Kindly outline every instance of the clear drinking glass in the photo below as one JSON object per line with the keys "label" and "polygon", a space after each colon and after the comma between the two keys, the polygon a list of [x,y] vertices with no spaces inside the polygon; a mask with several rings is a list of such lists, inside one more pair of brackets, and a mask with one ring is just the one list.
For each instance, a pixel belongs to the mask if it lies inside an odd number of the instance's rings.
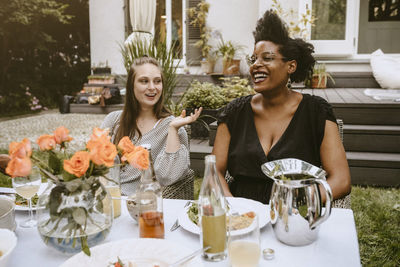
{"label": "clear drinking glass", "polygon": [[260,236],[259,223],[257,214],[253,213],[254,216],[253,220],[249,226],[243,229],[237,230],[233,230],[229,229],[228,246],[228,254],[230,262],[232,267],[254,267],[258,266],[259,261],[261,252],[260,245]]}
{"label": "clear drinking glass", "polygon": [[12,184],[17,194],[24,198],[28,200],[29,210],[29,216],[28,220],[20,222],[19,226],[26,228],[36,227],[37,221],[33,218],[32,203],[31,199],[38,191],[40,187],[41,183],[41,176],[39,168],[33,165],[30,175],[23,177],[18,177],[12,178]]}
{"label": "clear drinking glass", "polygon": [[109,180],[102,180],[103,183],[105,187],[110,194],[112,198],[113,213],[113,217],[116,218],[120,216],[121,214],[121,198],[120,177],[120,162],[118,156],[114,161],[114,165],[111,169],[110,167],[108,174],[106,175],[108,179]]}

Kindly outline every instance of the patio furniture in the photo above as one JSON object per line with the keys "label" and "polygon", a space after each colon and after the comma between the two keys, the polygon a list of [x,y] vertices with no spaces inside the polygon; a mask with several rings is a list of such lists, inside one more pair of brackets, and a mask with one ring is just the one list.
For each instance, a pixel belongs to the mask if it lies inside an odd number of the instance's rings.
{"label": "patio furniture", "polygon": [[[163,188],[163,198],[176,199],[188,199],[192,200],[194,197],[194,171],[190,168],[189,171],[187,175],[181,180],[175,183],[170,185]],[[191,130],[190,125],[185,125],[187,126],[184,126],[188,136],[188,140],[189,148],[187,149],[191,150],[190,149]]]}
{"label": "patio furniture", "polygon": [[[344,197],[333,201],[332,206],[334,208],[340,208],[351,209],[351,199],[350,194],[349,194]],[[343,126],[344,124],[342,119],[337,119],[337,122],[340,136],[342,143],[343,141],[344,136],[343,133]]]}
{"label": "patio furniture", "polygon": [[189,172],[186,177],[179,181],[163,188],[163,193],[162,191],[163,198],[176,199],[188,199],[192,200],[194,196],[194,171],[191,169],[189,169]]}
{"label": "patio furniture", "polygon": [[[268,261],[261,258],[259,266],[339,266],[361,266],[360,261],[359,250],[356,229],[354,220],[353,211],[348,209],[338,209],[334,208],[329,219],[321,226],[318,238],[312,245],[296,247],[286,245],[277,240],[274,234],[270,223],[260,230],[261,248],[273,248],[275,251],[275,259]],[[36,228],[24,229],[19,227],[15,230],[18,237],[18,243],[10,259],[9,266],[34,266],[49,267],[58,266],[68,259],[70,255],[58,253],[46,246],[40,237]],[[171,233],[169,230],[182,210],[186,202],[185,200],[178,200],[164,199],[165,240],[181,244],[193,251],[200,248],[199,236],[186,231],[182,227]],[[122,205],[122,212],[120,217],[115,219],[110,233],[107,238],[106,242],[139,237],[139,230],[138,226],[129,215],[125,205]],[[211,266],[218,267],[229,266],[229,260],[227,259],[221,262],[213,263],[203,261],[204,267]],[[16,213],[17,222],[26,218],[27,213],[20,211]],[[104,262],[104,266],[108,264]]]}

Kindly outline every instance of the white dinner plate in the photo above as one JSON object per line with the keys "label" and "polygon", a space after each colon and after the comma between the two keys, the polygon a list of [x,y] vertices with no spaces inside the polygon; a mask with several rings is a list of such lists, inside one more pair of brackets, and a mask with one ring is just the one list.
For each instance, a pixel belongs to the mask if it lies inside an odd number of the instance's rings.
{"label": "white dinner plate", "polygon": [[[253,211],[258,214],[259,220],[259,227],[260,229],[266,225],[270,221],[270,217],[269,206],[265,205],[260,202],[249,199],[243,198],[237,198],[227,197],[228,202],[231,204],[232,208],[235,212],[239,212],[241,214],[248,212]],[[200,234],[200,228],[194,223],[190,220],[187,214],[188,206],[179,214],[178,219],[180,226],[186,230],[195,234]],[[245,233],[252,228],[244,228],[246,229],[235,230],[230,232],[231,235],[237,235]]]}
{"label": "white dinner plate", "polygon": [[[29,211],[29,206],[27,205],[18,205],[16,204],[15,206],[15,210],[20,211]],[[44,192],[47,187],[48,183],[46,182],[41,184],[39,189],[37,193],[39,197],[43,192]],[[33,211],[37,210],[37,206],[32,204],[32,209]]]}
{"label": "white dinner plate", "polygon": [[[91,253],[90,257],[81,252],[73,256],[63,263],[60,267],[92,267],[99,267],[114,266],[110,264],[117,262],[119,256],[123,263],[130,261],[136,263],[136,266],[145,267],[153,267],[156,263],[161,267],[165,267],[177,261],[193,252],[183,245],[182,245],[163,239],[142,238],[144,239],[127,239],[111,242],[96,246],[90,249]],[[199,255],[182,266],[191,267],[203,266]]]}

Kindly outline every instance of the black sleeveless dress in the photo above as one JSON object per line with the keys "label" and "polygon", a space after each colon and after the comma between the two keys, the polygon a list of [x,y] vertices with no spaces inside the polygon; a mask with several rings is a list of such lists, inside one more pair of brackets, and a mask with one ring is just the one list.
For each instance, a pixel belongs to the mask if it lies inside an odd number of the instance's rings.
{"label": "black sleeveless dress", "polygon": [[218,117],[218,123],[226,123],[228,127],[231,137],[228,153],[228,158],[227,169],[234,179],[230,186],[231,193],[236,197],[243,197],[256,200],[266,204],[269,202],[270,195],[273,181],[262,173],[261,169],[261,165],[266,162],[284,158],[297,158],[310,163],[316,166],[321,166],[320,152],[320,148],[324,135],[325,125],[326,119],[336,123],[336,119],[331,106],[327,101],[320,97],[307,94],[303,94],[303,98],[288,126],[279,140],[270,150],[267,155],[264,152],[259,140],[254,121],[254,115],[251,104],[252,95],[239,98],[232,101],[221,111]]}

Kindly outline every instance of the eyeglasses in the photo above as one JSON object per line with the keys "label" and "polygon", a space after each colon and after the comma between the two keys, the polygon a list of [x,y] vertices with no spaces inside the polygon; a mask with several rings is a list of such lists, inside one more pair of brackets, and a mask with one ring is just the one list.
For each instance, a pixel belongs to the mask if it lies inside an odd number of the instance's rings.
{"label": "eyeglasses", "polygon": [[[261,56],[261,64],[266,65],[270,65],[275,59],[279,59],[286,60],[286,58],[284,57],[276,57],[272,55],[274,54],[268,53],[263,53]],[[247,58],[247,61],[249,65],[252,65],[256,63],[257,59],[258,58],[254,55],[251,55],[253,56]]]}

